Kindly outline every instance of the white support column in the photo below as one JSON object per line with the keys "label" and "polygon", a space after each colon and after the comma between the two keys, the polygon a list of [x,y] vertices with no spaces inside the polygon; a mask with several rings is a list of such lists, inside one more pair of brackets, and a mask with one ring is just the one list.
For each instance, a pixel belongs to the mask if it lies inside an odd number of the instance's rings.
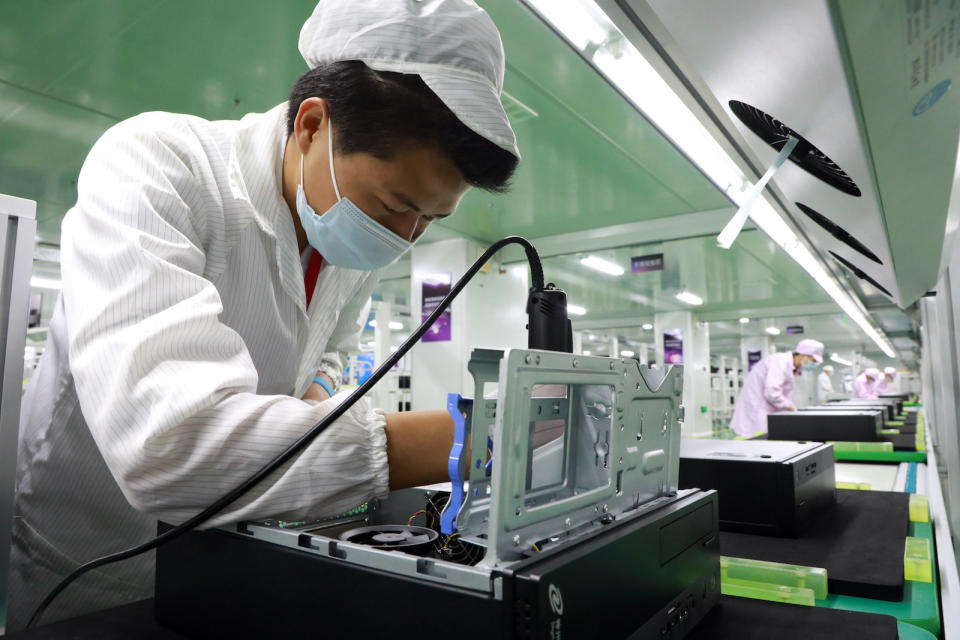
{"label": "white support column", "polygon": [[583,331],[573,331],[573,353],[578,354],[583,354],[583,349],[582,345],[583,341]]}
{"label": "white support column", "polygon": [[682,361],[684,368],[684,379],[683,402],[685,409],[685,422],[683,426],[683,435],[709,435],[712,431],[712,419],[710,407],[710,374],[709,327],[707,323],[698,322],[691,311],[655,313],[654,324],[657,362],[666,365],[673,364],[666,361],[664,353],[664,332],[672,332],[679,330],[682,341]]}
{"label": "white support column", "polygon": [[761,359],[774,352],[773,341],[772,337],[767,334],[758,326],[760,333],[756,333],[754,329],[748,330],[743,330],[741,337],[741,347],[740,360],[743,378],[747,376],[749,372],[750,363],[748,355],[750,351],[760,351],[760,355]]}
{"label": "white support column", "polygon": [[[489,270],[479,272],[452,304],[450,341],[422,342],[413,348],[410,355],[411,385],[411,407],[414,411],[445,408],[446,394],[454,391],[470,398],[474,395],[472,376],[466,369],[473,348],[527,348],[526,315],[525,311],[529,274],[526,264],[516,265],[502,270],[492,261]],[[468,239],[456,238],[424,245],[415,245],[411,251],[411,318],[415,325],[422,320],[422,282],[434,274],[449,275],[454,283],[486,248]]]}
{"label": "white support column", "polygon": [[[390,347],[392,343],[389,325],[392,315],[392,310],[390,302],[373,302],[373,308],[375,317],[374,338],[375,343],[374,354],[374,370],[390,357]],[[371,391],[373,406],[381,408],[387,411],[397,411],[396,394],[397,377],[395,372],[389,372]]]}
{"label": "white support column", "polygon": [[641,364],[647,365],[650,360],[650,354],[651,345],[648,343],[640,343],[638,347],[637,356]]}

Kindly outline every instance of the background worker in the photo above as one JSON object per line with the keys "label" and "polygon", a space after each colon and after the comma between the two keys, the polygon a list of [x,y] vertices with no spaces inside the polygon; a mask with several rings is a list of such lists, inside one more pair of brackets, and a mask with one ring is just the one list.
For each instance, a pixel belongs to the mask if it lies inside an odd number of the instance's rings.
{"label": "background worker", "polygon": [[824,366],[817,378],[817,398],[820,403],[827,401],[829,394],[834,392],[831,377],[834,371],[834,367],[828,364]]}
{"label": "background worker", "polygon": [[877,368],[870,367],[866,369],[855,379],[854,383],[853,398],[864,399],[871,399],[879,397],[876,387],[877,382],[881,374]]}
{"label": "background worker", "polygon": [[767,356],[754,366],[744,383],[736,404],[731,427],[738,435],[748,437],[767,431],[767,415],[779,411],[796,409],[791,397],[795,376],[799,376],[803,370],[814,370],[816,363],[821,363],[824,346],[821,342],[810,339],[800,341],[792,352],[775,353]]}

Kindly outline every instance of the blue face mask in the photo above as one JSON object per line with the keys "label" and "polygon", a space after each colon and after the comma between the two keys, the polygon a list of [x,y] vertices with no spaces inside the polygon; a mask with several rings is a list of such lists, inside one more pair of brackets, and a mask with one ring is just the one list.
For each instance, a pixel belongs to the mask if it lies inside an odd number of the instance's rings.
{"label": "blue face mask", "polygon": [[332,128],[328,117],[328,152],[332,182],[338,201],[320,217],[307,202],[303,186],[303,155],[300,161],[300,179],[296,199],[297,211],[309,243],[332,265],[351,269],[371,271],[379,269],[396,262],[413,244],[400,237],[368,216],[347,198],[340,196],[334,169],[332,147]]}
{"label": "blue face mask", "polygon": [[817,367],[816,363],[804,363],[801,368],[805,371],[814,371]]}

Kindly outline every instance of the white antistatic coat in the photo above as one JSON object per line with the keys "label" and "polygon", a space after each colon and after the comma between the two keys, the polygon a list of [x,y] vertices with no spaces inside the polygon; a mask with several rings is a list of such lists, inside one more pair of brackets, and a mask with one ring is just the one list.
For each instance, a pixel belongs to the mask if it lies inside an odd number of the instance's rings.
{"label": "white antistatic coat", "polygon": [[885,375],[882,372],[880,376],[875,383],[875,390],[878,394],[887,393],[889,390],[889,383]]}
{"label": "white antistatic coat", "polygon": [[821,371],[817,379],[817,396],[819,402],[825,402],[827,399],[827,395],[834,391],[830,376],[825,371]]}
{"label": "white antistatic coat", "polygon": [[794,408],[791,395],[794,384],[793,352],[781,352],[769,355],[756,364],[747,376],[737,401],[731,423],[731,427],[739,436],[753,436],[756,432],[767,432],[767,414]]}
{"label": "white antistatic coat", "polygon": [[[339,355],[356,337],[366,319],[366,306],[376,275],[324,265],[307,311],[302,267],[290,211],[282,197],[281,180],[286,107],[282,105],[265,114],[251,114],[238,121],[209,122],[196,117],[163,113],[146,113],[112,127],[93,147],[78,178],[78,201],[65,217],[62,230],[62,292],[50,325],[47,348],[23,401],[14,529],[9,629],[21,626],[42,595],[79,563],[143,542],[156,534],[157,519],[177,524],[202,509],[260,468],[333,408],[338,398],[319,403],[299,401],[318,368],[339,379]],[[384,416],[361,401],[295,458],[207,524],[271,517],[290,519],[341,512],[388,491],[388,475]],[[60,596],[44,618],[45,622],[150,595],[153,583],[151,554],[88,573]]]}
{"label": "white antistatic coat", "polygon": [[876,389],[876,385],[875,381],[870,381],[867,377],[865,373],[861,373],[854,381],[853,398],[868,399],[873,399],[878,397],[878,393]]}

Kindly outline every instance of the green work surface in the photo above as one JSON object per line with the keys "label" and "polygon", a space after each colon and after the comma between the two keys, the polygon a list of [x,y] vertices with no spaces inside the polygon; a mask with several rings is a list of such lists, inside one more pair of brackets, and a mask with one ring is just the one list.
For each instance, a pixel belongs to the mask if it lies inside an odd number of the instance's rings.
{"label": "green work surface", "polygon": [[884,462],[926,462],[926,452],[914,451],[872,452],[866,451],[839,451],[835,450],[834,455],[837,460]]}
{"label": "green work surface", "polygon": [[[890,615],[896,617],[898,621],[919,627],[939,638],[941,631],[937,578],[935,570],[933,582],[929,583],[910,581],[905,581],[904,598],[899,602],[893,602],[848,596],[829,594],[826,599],[816,601],[816,605],[829,608]],[[911,523],[910,536],[930,539],[932,547],[933,536],[931,523]],[[901,631],[901,638],[925,637],[921,635],[904,636]],[[936,565],[935,550],[931,561]]]}
{"label": "green work surface", "polygon": [[935,640],[936,636],[920,628],[913,625],[898,621],[898,626],[899,640]]}

